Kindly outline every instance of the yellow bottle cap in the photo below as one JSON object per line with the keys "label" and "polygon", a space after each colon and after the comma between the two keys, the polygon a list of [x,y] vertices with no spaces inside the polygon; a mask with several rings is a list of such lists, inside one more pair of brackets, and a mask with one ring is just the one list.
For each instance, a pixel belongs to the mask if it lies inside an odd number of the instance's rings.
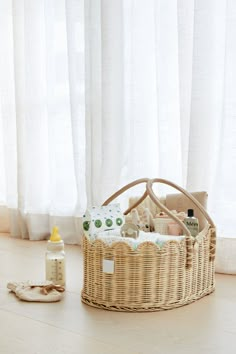
{"label": "yellow bottle cap", "polygon": [[59,233],[58,234],[58,230],[59,230],[57,226],[54,226],[50,237],[50,241],[53,242],[59,242],[61,241],[61,237]]}

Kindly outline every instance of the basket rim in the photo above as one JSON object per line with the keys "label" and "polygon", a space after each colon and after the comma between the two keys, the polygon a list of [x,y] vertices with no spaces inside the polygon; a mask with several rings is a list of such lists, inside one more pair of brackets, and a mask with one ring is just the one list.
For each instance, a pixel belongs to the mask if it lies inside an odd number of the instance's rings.
{"label": "basket rim", "polygon": [[[120,248],[127,248],[127,251],[132,252],[130,253],[136,254],[141,253],[144,248],[151,247],[162,253],[167,252],[168,248],[170,244],[174,244],[180,249],[186,245],[186,235],[181,235],[185,237],[184,238],[178,241],[179,240],[168,240],[161,246],[157,244],[152,241],[144,241],[139,244],[135,249],[127,243],[122,240],[121,236],[118,241],[114,241],[111,245],[109,245],[101,239],[99,239],[91,240],[89,236],[84,233],[83,234],[83,238],[87,240],[93,250],[97,246],[101,246],[106,249],[111,251]],[[199,233],[196,237],[192,237],[193,248],[196,243],[198,243],[207,237],[209,232],[216,230],[208,223],[207,223],[203,229]]]}

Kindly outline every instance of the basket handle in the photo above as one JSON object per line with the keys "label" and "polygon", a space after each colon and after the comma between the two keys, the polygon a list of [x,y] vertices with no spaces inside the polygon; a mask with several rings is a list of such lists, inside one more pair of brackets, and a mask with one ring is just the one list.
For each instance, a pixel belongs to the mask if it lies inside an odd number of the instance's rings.
{"label": "basket handle", "polygon": [[[205,209],[199,201],[191,194],[181,187],[174,183],[170,181],[164,179],[158,178],[154,178],[156,179],[149,179],[149,181],[147,183],[147,190],[149,195],[152,199],[155,203],[157,199],[158,207],[160,203],[163,210],[163,204],[161,204],[159,200],[154,193],[152,189],[152,184],[155,183],[160,183],[168,185],[174,188],[183,193],[186,197],[192,201],[195,205],[201,212],[205,217],[209,224],[214,228],[215,228],[215,225],[213,221]],[[156,200],[155,201],[153,200],[153,196]],[[172,214],[171,218],[172,217],[175,215],[171,213]],[[151,196],[152,194],[152,198]]]}
{"label": "basket handle", "polygon": [[153,202],[156,204],[168,215],[177,222],[186,233],[186,249],[187,253],[186,266],[188,268],[192,267],[193,250],[192,239],[191,235],[189,231],[183,223],[168,209],[161,203],[153,191],[152,186],[155,182],[166,184],[180,191],[191,200],[194,204],[203,214],[209,223],[212,227],[211,235],[210,248],[210,261],[213,261],[215,258],[215,253],[216,237],[215,226],[212,220],[206,211],[200,203],[189,193],[184,189],[170,181],[164,179],[156,178],[151,180],[148,178],[144,178],[133,181],[120,189],[107,199],[102,205],[107,205],[116,198],[123,193],[129,189],[137,185],[142,183],[146,183],[146,189],[143,195],[130,207],[124,212],[124,215],[127,215],[132,209],[136,207],[149,195]]}
{"label": "basket handle", "polygon": [[[126,185],[120,189],[112,195],[102,204],[103,206],[107,205],[112,201],[118,197],[120,195],[129,189],[139,184],[144,183],[146,183],[150,180],[147,178],[141,178],[143,179],[138,179]],[[143,195],[130,207],[124,212],[124,215],[127,215],[132,209],[137,207],[146,197],[147,197],[148,193],[146,188],[145,191]]]}
{"label": "basket handle", "polygon": [[166,212],[166,214],[176,221],[186,233],[186,237],[187,259],[186,266],[191,268],[192,261],[193,251],[191,234],[183,222],[179,219],[167,208],[161,203],[155,194],[152,188],[153,183],[160,183],[168,185],[176,189],[181,192],[189,199],[193,202],[193,203],[200,211],[205,217],[209,224],[211,225],[212,229],[210,245],[210,261],[214,260],[215,256],[216,235],[215,230],[215,225],[209,215],[197,199],[192,196],[191,194],[181,187],[174,183],[164,179],[156,178],[151,180],[148,180],[146,186],[148,194],[154,203],[158,205],[162,210]]}

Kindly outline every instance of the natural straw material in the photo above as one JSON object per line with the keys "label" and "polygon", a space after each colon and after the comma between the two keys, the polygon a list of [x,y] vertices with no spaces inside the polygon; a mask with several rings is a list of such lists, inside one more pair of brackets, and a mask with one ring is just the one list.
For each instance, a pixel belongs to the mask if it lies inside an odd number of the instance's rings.
{"label": "natural straw material", "polygon": [[[178,223],[186,234],[185,240],[178,241],[167,241],[162,248],[150,241],[142,243],[134,250],[128,245],[121,241],[109,246],[100,240],[91,241],[84,235],[83,240],[84,264],[84,283],[82,293],[82,301],[88,305],[109,310],[138,312],[145,311],[155,311],[175,308],[193,302],[215,290],[215,271],[214,267],[216,234],[214,223],[200,203],[189,193],[174,183],[161,179],[150,180],[145,178],[132,182],[118,191],[103,204],[106,205],[126,190],[140,183],[146,183],[146,191],[135,205],[136,206],[144,200],[147,195],[170,217]],[[193,239],[185,225],[159,201],[153,191],[152,185],[157,182],[166,184],[175,188],[187,196],[203,214],[207,221],[206,227]],[[103,266],[104,260],[113,261],[114,267],[113,272],[104,272]],[[134,206],[133,206],[124,213],[127,214]]]}

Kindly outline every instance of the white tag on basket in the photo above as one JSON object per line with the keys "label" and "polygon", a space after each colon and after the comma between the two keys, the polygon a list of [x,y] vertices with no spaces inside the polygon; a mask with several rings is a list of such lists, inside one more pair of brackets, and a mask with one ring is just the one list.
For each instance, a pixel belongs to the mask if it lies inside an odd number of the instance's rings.
{"label": "white tag on basket", "polygon": [[103,272],[106,273],[113,274],[114,272],[114,260],[111,260],[103,259]]}

